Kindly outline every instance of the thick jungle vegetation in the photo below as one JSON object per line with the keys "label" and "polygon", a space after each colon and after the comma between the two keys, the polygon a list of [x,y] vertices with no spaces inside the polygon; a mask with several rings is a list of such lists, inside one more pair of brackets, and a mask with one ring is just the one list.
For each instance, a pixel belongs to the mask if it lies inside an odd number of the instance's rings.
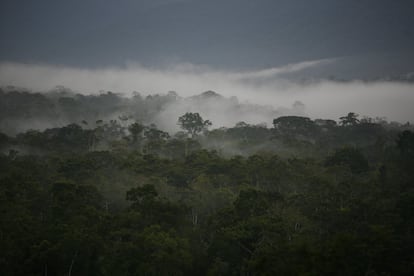
{"label": "thick jungle vegetation", "polygon": [[[411,275],[414,270],[414,133],[411,124],[390,123],[383,119],[362,117],[352,112],[340,118],[314,120],[303,116],[275,116],[271,127],[241,121],[230,127],[217,128],[213,121],[197,112],[184,112],[174,119],[178,132],[166,132],[150,122],[154,111],[162,109],[164,100],[171,101],[175,94],[144,99],[136,95],[128,101],[113,94],[97,96],[66,95],[55,93],[50,95],[1,91],[0,124],[3,128],[0,136],[0,275]],[[52,121],[57,125],[43,128],[18,127],[26,120],[34,122],[34,118]]]}

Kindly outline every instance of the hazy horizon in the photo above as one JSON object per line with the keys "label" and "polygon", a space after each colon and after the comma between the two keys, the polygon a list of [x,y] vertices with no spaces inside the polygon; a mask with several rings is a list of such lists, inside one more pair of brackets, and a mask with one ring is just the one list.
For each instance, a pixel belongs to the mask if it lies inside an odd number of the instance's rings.
{"label": "hazy horizon", "polygon": [[290,108],[295,101],[302,101],[306,107],[304,114],[313,118],[337,118],[350,111],[373,117],[382,117],[399,122],[414,121],[414,61],[413,2],[408,0],[394,1],[379,0],[350,1],[316,0],[312,1],[296,0],[260,1],[234,0],[217,1],[185,0],[100,1],[96,0],[79,1],[44,1],[5,0],[0,3],[0,86],[14,85],[33,91],[47,91],[61,85],[83,94],[95,94],[101,90],[117,92],[127,95],[135,91],[145,94],[162,94],[172,90],[185,97],[212,90],[226,97],[235,96],[241,101],[278,108]]}
{"label": "hazy horizon", "polygon": [[[324,79],[310,79],[304,82],[289,79],[289,74],[295,74],[304,70],[311,70],[327,64],[335,63],[335,60],[310,61],[263,70],[251,71],[234,71],[216,70],[206,67],[184,64],[162,69],[147,68],[136,64],[132,64],[125,68],[111,67],[100,69],[82,69],[71,67],[9,63],[0,63],[0,84],[4,86],[11,85],[28,89],[34,92],[47,92],[58,86],[63,86],[81,94],[97,94],[101,91],[110,91],[127,96],[136,91],[144,95],[165,94],[169,91],[176,91],[180,96],[189,97],[210,90],[226,97],[237,97],[242,102],[267,106],[282,110],[290,108],[295,101],[301,101],[306,107],[303,114],[312,118],[327,118],[336,119],[349,112],[356,112],[362,116],[379,117],[384,117],[388,120],[401,122],[414,121],[414,112],[412,108],[414,101],[414,84],[410,82],[379,80],[367,82],[360,80],[340,81]],[[215,122],[219,125],[229,125],[219,122]]]}

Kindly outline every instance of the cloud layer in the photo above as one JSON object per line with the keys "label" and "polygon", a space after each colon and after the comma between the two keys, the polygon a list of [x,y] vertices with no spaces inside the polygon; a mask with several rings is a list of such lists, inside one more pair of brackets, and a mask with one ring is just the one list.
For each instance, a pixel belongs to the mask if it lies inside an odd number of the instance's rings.
{"label": "cloud layer", "polygon": [[182,96],[191,96],[208,90],[212,90],[226,97],[235,96],[242,102],[247,101],[251,103],[272,106],[276,108],[289,107],[298,99],[306,105],[306,114],[313,118],[337,118],[351,111],[364,115],[374,117],[378,116],[401,122],[414,121],[414,85],[409,83],[378,81],[369,83],[355,80],[348,82],[322,81],[310,82],[305,84],[292,81],[282,78],[287,74],[318,66],[335,60],[320,60],[299,63],[277,68],[246,72],[238,72],[218,70],[187,64],[182,64],[161,69],[147,68],[134,63],[122,68],[84,69],[46,65],[9,63],[0,63],[0,86],[10,85],[27,88],[33,91],[48,91],[59,85],[67,87],[79,93],[88,94],[95,94],[102,90],[128,94],[137,91],[144,95],[157,93],[163,94],[171,90],[175,91]]}

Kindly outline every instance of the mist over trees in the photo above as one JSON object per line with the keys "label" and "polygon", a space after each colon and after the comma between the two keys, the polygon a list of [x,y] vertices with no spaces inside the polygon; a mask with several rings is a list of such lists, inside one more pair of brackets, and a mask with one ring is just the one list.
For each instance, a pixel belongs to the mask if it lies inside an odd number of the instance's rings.
{"label": "mist over trees", "polygon": [[212,125],[212,123],[208,120],[203,120],[199,113],[194,113],[188,112],[182,116],[178,118],[178,123],[182,129],[186,130],[191,136],[193,138],[197,135],[203,131],[206,131],[208,127]]}
{"label": "mist over trees", "polygon": [[414,30],[414,0],[318,0],[314,1],[296,0],[139,0],[104,1],[100,0],[38,1],[0,0],[0,276],[181,276],[271,276],[367,276],[414,275]]}
{"label": "mist over trees", "polygon": [[[130,98],[109,91],[94,95],[86,95],[75,93],[69,89],[60,86],[50,92],[35,93],[12,87],[0,89],[0,127],[2,131],[12,135],[31,129],[43,130],[47,128],[64,126],[71,123],[81,124],[90,128],[97,127],[96,121],[116,120],[126,124],[134,120],[148,124],[155,123],[162,131],[175,132],[181,128],[177,125],[177,118],[188,112],[208,116],[211,121],[215,122],[216,126],[231,126],[240,121],[250,121],[254,123],[270,122],[272,118],[282,115],[282,111],[269,106],[263,106],[247,103],[241,103],[234,97],[226,98],[212,91],[208,91],[196,96],[184,98],[172,91],[162,95],[158,94],[145,96],[135,91]],[[290,110],[283,110],[284,114]]]}
{"label": "mist over trees", "polygon": [[[181,98],[175,93],[143,97],[137,92],[129,99],[110,92],[87,96],[61,89],[47,94],[0,90],[0,274],[5,275],[410,275],[414,269],[413,249],[414,155],[414,128],[409,124],[388,122],[384,119],[363,117],[351,111],[338,118],[311,119],[300,114],[283,114],[271,108],[240,103],[234,98],[225,98],[211,91],[189,98]],[[226,109],[233,124],[225,126],[215,121],[206,110],[214,107]],[[304,105],[296,101],[293,107],[303,111]],[[260,123],[267,119],[273,124]]]}

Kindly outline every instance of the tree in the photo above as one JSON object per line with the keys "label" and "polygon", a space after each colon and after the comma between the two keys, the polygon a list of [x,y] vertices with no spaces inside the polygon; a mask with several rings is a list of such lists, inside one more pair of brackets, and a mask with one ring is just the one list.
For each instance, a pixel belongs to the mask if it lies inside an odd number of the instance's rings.
{"label": "tree", "polygon": [[359,115],[353,112],[349,112],[347,115],[339,118],[340,120],[340,124],[343,126],[353,126],[358,124],[359,122],[359,120],[357,118]]}
{"label": "tree", "polygon": [[408,169],[413,167],[414,161],[414,133],[411,131],[406,130],[399,134],[396,143],[397,141],[397,146],[400,152],[402,159],[401,161],[403,161],[401,165],[403,165],[403,167],[407,168],[410,173],[412,174],[412,169]]}
{"label": "tree", "polygon": [[274,129],[277,131],[275,132],[283,135],[283,136],[291,138],[295,137],[298,138],[302,136],[308,137],[317,134],[318,130],[317,126],[311,119],[307,117],[295,116],[282,116],[273,120]]}
{"label": "tree", "polygon": [[159,153],[162,149],[164,145],[169,138],[170,137],[168,133],[157,129],[156,125],[152,124],[148,127],[145,127],[144,132],[144,136],[147,142],[146,141],[145,149],[144,149],[147,154],[154,154]]}
{"label": "tree", "polygon": [[354,148],[350,147],[346,147],[335,151],[337,152],[330,156],[325,160],[325,166],[335,166],[339,165],[346,166],[354,173],[360,173],[368,171],[369,167],[368,161],[359,149]]}
{"label": "tree", "polygon": [[142,138],[141,135],[145,128],[145,126],[137,122],[136,122],[132,124],[128,127],[128,129],[132,136],[133,143],[137,143]]}
{"label": "tree", "polygon": [[273,122],[274,128],[283,131],[301,131],[305,132],[313,128],[314,128],[314,124],[311,119],[307,117],[295,116],[281,116],[281,117],[274,119]]}
{"label": "tree", "polygon": [[139,207],[139,206],[147,204],[154,201],[158,195],[158,193],[153,185],[149,184],[146,184],[141,187],[134,188],[126,192],[126,199],[135,202],[131,205],[134,207]]}
{"label": "tree", "polygon": [[203,120],[199,113],[194,113],[188,112],[182,116],[178,118],[178,123],[182,129],[186,130],[191,136],[191,137],[195,137],[198,134],[213,124],[208,120]]}
{"label": "tree", "polygon": [[410,131],[406,130],[407,131],[404,131],[398,135],[397,144],[398,147],[401,152],[402,153],[406,155],[413,156],[414,156],[414,133]]}

